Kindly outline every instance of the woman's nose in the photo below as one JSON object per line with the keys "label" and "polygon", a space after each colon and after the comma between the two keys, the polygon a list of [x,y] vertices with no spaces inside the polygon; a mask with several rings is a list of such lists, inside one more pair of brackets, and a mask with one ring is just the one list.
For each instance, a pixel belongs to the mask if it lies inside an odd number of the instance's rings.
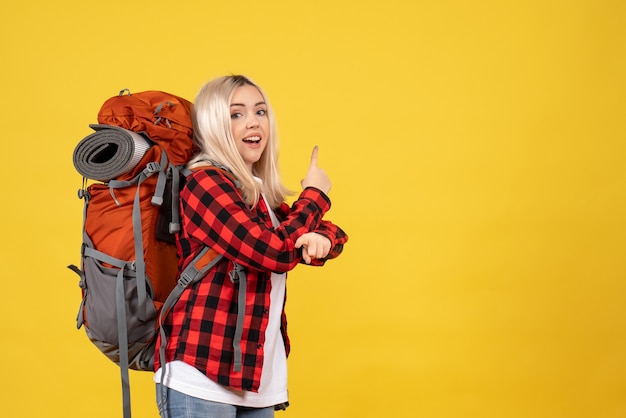
{"label": "woman's nose", "polygon": [[259,126],[259,121],[256,115],[257,114],[254,114],[250,116],[247,121],[247,127],[250,128],[254,128]]}

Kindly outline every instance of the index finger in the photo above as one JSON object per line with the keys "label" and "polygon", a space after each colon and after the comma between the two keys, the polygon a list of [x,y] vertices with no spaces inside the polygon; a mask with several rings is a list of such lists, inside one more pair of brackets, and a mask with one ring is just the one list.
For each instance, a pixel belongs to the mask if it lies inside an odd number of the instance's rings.
{"label": "index finger", "polygon": [[311,160],[310,165],[313,166],[317,166],[318,162],[318,146],[316,145],[313,149],[311,156]]}

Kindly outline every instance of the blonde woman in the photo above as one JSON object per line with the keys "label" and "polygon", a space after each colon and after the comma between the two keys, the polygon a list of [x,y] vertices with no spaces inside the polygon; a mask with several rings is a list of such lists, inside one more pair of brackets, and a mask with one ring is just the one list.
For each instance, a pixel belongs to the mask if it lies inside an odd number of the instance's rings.
{"label": "blonde woman", "polygon": [[[186,289],[166,320],[164,327],[167,336],[166,367],[162,368],[157,354],[155,361],[158,404],[161,417],[263,418],[274,416],[274,411],[288,406],[287,377],[287,357],[290,347],[284,310],[286,274],[301,262],[319,267],[342,252],[347,236],[340,228],[323,218],[330,207],[329,192],[331,183],[324,171],[317,166],[317,146],[313,151],[309,168],[301,184],[303,190],[290,208],[285,202],[287,191],[280,179],[277,160],[278,150],[274,117],[266,95],[260,87],[244,76],[227,76],[210,81],[201,88],[195,100],[193,112],[196,145],[200,151],[187,165],[193,170],[181,192],[181,231],[177,239],[180,272],[206,246],[224,256],[200,281]],[[225,167],[231,174],[213,167]]]}

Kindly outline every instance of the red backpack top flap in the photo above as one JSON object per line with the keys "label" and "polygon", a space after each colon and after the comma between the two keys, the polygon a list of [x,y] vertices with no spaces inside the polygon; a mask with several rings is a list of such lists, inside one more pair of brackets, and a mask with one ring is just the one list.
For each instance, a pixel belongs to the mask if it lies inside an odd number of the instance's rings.
{"label": "red backpack top flap", "polygon": [[129,90],[125,89],[117,96],[112,97],[103,104],[98,114],[98,123],[117,126],[139,133],[144,133],[153,141],[160,144],[167,154],[171,164],[178,165],[185,164],[196,151],[193,141],[193,127],[191,117],[191,102],[181,97],[161,91],[147,91],[131,94]]}

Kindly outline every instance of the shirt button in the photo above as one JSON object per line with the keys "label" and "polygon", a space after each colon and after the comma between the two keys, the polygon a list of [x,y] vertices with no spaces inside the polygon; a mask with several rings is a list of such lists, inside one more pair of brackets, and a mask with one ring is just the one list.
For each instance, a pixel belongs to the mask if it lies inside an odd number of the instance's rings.
{"label": "shirt button", "polygon": [[265,313],[263,314],[268,314],[269,313],[269,309],[265,308],[263,312]]}
{"label": "shirt button", "polygon": [[258,343],[260,344],[257,344],[257,348],[260,349],[262,348],[262,344]]}

